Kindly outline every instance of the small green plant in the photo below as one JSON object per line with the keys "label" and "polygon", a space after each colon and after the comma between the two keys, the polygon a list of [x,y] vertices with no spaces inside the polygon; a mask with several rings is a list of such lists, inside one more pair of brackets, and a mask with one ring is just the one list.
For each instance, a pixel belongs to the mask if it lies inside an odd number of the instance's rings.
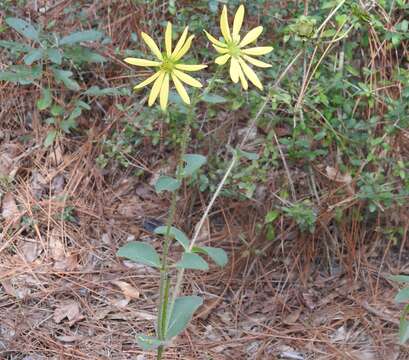
{"label": "small green plant", "polygon": [[[36,104],[39,111],[48,115],[45,121],[55,129],[49,131],[44,141],[44,146],[49,146],[53,143],[59,132],[69,133],[76,125],[76,120],[84,110],[90,110],[90,106],[86,101],[73,97],[67,98],[54,84],[61,86],[65,89],[74,92],[81,92],[82,88],[74,75],[86,64],[101,63],[107,61],[103,56],[83,45],[84,42],[99,41],[103,38],[103,33],[96,30],[89,30],[76,32],[63,36],[53,30],[56,24],[52,22],[42,27],[37,24],[32,24],[20,18],[8,17],[5,21],[8,26],[13,29],[24,38],[24,42],[0,40],[0,46],[8,50],[12,59],[18,60],[22,56],[23,64],[11,65],[4,71],[0,71],[0,80],[25,85],[33,84],[41,88],[41,97]],[[113,89],[105,89],[104,94],[96,93],[97,88],[93,87],[82,93],[83,97],[90,96],[110,95]]]}
{"label": "small green plant", "polygon": [[317,215],[312,203],[308,200],[304,200],[304,201],[290,205],[292,206],[284,207],[281,209],[291,218],[296,222],[299,227],[301,231],[307,231],[313,233],[315,228]]}

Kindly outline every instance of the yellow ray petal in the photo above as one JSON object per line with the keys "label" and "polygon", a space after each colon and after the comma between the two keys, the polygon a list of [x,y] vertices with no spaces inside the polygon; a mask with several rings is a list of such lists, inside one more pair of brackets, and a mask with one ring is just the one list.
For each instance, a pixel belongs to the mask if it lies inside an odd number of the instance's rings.
{"label": "yellow ray petal", "polygon": [[222,14],[220,20],[220,26],[222,34],[225,39],[225,40],[229,41],[233,40],[231,38],[229,26],[228,21],[227,12],[227,8],[225,4],[222,11]]}
{"label": "yellow ray petal", "polygon": [[151,90],[148,101],[148,105],[151,106],[152,106],[159,94],[162,86],[163,80],[165,76],[165,72],[160,70],[158,78],[155,81]]}
{"label": "yellow ray petal", "polygon": [[215,59],[215,63],[219,65],[223,65],[228,61],[231,56],[230,54],[226,54],[221,56],[220,56]]}
{"label": "yellow ray petal", "polygon": [[155,80],[161,75],[161,71],[159,71],[157,72],[142,82],[134,86],[134,90],[142,88],[149,84]]}
{"label": "yellow ray petal", "polygon": [[226,47],[227,45],[225,43],[218,40],[210,34],[205,30],[204,31],[205,33],[210,42],[214,45],[221,47]]}
{"label": "yellow ray petal", "polygon": [[160,104],[161,108],[163,111],[166,110],[167,105],[168,101],[169,93],[169,75],[167,72],[164,77],[160,92]]}
{"label": "yellow ray petal", "polygon": [[207,65],[197,64],[199,65],[183,64],[177,64],[176,63],[175,68],[182,71],[198,71],[203,69],[207,67]]}
{"label": "yellow ray petal", "polygon": [[172,72],[178,79],[187,84],[193,87],[198,87],[198,88],[202,87],[202,84],[200,82],[189,75],[181,71],[174,69]]}
{"label": "yellow ray petal", "polygon": [[226,48],[219,47],[213,44],[212,45],[216,50],[219,53],[224,54],[230,52],[230,50]]}
{"label": "yellow ray petal", "polygon": [[153,66],[159,66],[162,64],[159,62],[144,59],[136,58],[125,58],[123,61],[129,64],[139,66],[144,66],[148,67]]}
{"label": "yellow ray petal", "polygon": [[172,24],[169,22],[168,21],[165,35],[165,45],[167,56],[170,57],[172,53]]}
{"label": "yellow ray petal", "polygon": [[181,81],[172,73],[172,79],[175,85],[177,91],[182,99],[185,103],[190,104],[190,99],[187,92],[184,87]]}
{"label": "yellow ray petal", "polygon": [[242,40],[239,45],[240,49],[241,48],[257,40],[258,36],[259,37],[263,30],[263,28],[262,26],[258,26],[247,33]]}
{"label": "yellow ray petal", "polygon": [[239,57],[239,62],[242,68],[244,73],[250,81],[251,82],[258,88],[262,91],[263,87],[259,79],[254,71],[249,67],[245,61],[240,58]]}
{"label": "yellow ray petal", "polygon": [[188,27],[186,27],[183,32],[178,42],[177,43],[175,48],[172,54],[172,56],[175,56],[180,50],[183,46],[186,40],[188,31]]}
{"label": "yellow ray petal", "polygon": [[152,38],[147,34],[143,32],[141,34],[142,38],[152,52],[158,59],[163,60],[162,54],[161,53],[158,47]]}
{"label": "yellow ray petal", "polygon": [[231,60],[229,74],[230,72],[230,76],[233,82],[236,83],[239,81],[239,74],[241,70],[240,67],[239,63],[237,59],[232,57]]}
{"label": "yellow ray petal", "polygon": [[236,13],[234,18],[232,34],[233,40],[234,40],[238,41],[239,37],[239,33],[241,29],[244,17],[245,10],[244,5],[240,5]]}
{"label": "yellow ray petal", "polygon": [[176,60],[176,61],[180,59],[187,53],[191,46],[192,41],[194,37],[194,35],[191,35],[187,40],[178,53],[173,56],[174,60]]}
{"label": "yellow ray petal", "polygon": [[246,78],[241,67],[239,67],[240,71],[239,72],[239,78],[242,86],[244,90],[248,90],[248,83]]}
{"label": "yellow ray petal", "polygon": [[272,51],[274,49],[271,47],[252,47],[254,48],[242,49],[241,52],[247,55],[253,56],[257,56],[264,55]]}
{"label": "yellow ray petal", "polygon": [[242,56],[243,58],[244,59],[253,65],[259,67],[263,68],[267,68],[272,67],[272,65],[251,57],[243,54]]}

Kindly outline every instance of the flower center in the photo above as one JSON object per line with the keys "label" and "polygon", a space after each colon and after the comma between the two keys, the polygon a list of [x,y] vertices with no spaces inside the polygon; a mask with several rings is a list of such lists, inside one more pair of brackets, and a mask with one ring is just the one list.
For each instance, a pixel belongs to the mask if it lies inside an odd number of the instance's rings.
{"label": "flower center", "polygon": [[162,61],[161,69],[170,74],[173,70],[175,66],[175,60],[171,58],[173,57],[168,57],[167,54],[162,54],[163,56],[163,63]]}
{"label": "flower center", "polygon": [[227,47],[229,51],[229,54],[233,57],[239,57],[241,53],[238,42],[233,41],[229,41],[228,43],[227,41]]}

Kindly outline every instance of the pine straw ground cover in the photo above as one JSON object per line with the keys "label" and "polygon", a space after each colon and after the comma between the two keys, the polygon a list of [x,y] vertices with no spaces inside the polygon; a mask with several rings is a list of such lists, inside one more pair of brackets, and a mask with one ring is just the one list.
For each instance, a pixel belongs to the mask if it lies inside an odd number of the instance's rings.
{"label": "pine straw ground cover", "polygon": [[[409,220],[407,204],[376,198],[373,202],[383,209],[368,213],[371,200],[360,195],[366,188],[359,182],[366,176],[363,171],[355,171],[352,176],[334,172],[334,158],[347,163],[351,156],[336,140],[329,146],[315,138],[310,152],[328,146],[329,152],[315,156],[284,140],[293,136],[306,138],[324,127],[329,115],[310,119],[324,108],[339,107],[323,97],[322,85],[318,78],[307,84],[305,74],[312,52],[306,51],[288,72],[289,81],[284,83],[270,115],[280,119],[259,125],[249,150],[263,152],[260,141],[274,145],[277,138],[281,140],[280,153],[267,170],[265,178],[255,177],[256,190],[249,198],[226,196],[218,200],[201,235],[200,243],[223,247],[229,254],[229,265],[223,269],[212,267],[209,273],[188,272],[184,291],[204,295],[205,301],[189,327],[167,352],[166,359],[325,359],[388,360],[409,359],[408,347],[397,342],[400,308],[393,300],[399,286],[388,279],[388,274],[409,273],[409,258],[407,234]],[[158,292],[158,273],[145,266],[124,262],[115,255],[119,247],[131,239],[144,238],[160,250],[160,240],[151,231],[157,224],[164,221],[169,199],[154,192],[152,184],[159,171],[176,166],[171,127],[160,122],[136,132],[142,141],[114,152],[116,135],[127,131],[140,110],[130,113],[128,109],[140,100],[141,96],[91,99],[92,111],[84,112],[77,120],[77,127],[69,134],[61,134],[50,148],[42,145],[50,127],[34,104],[41,95],[39,87],[0,82],[0,173],[1,177],[0,274],[0,359],[151,359],[152,355],[142,353],[135,344],[135,334],[153,332]],[[6,1],[0,9],[0,28],[10,15],[45,23],[55,19],[62,34],[96,25],[113,41],[95,49],[110,61],[82,72],[81,87],[129,87],[131,78],[121,60],[124,50],[134,48],[131,35],[168,19],[171,2],[125,2],[64,0],[54,2],[28,1],[18,5]],[[373,155],[368,172],[382,174],[384,184],[392,183],[395,190],[403,186],[404,176],[395,176],[394,162],[404,162],[403,171],[407,172],[409,148],[408,130],[401,126],[394,132],[385,132],[391,110],[388,101],[405,96],[404,69],[408,67],[407,41],[390,48],[391,39],[372,26],[366,29],[367,45],[359,48],[350,64],[373,71],[361,76],[376,92],[351,94],[348,89],[340,89],[347,101],[353,100],[354,110],[366,124],[377,115],[374,127],[364,129],[364,135],[391,145],[390,149],[374,146],[361,154],[363,162],[368,152]],[[216,104],[213,113],[201,113],[198,127],[204,134],[204,146],[193,133],[191,147],[203,146],[207,154],[220,158],[226,156],[222,144],[236,141],[238,133],[245,131],[251,113]],[[278,75],[306,43],[298,43],[294,50],[282,40],[289,33],[281,30],[302,13],[318,12],[323,2],[260,1],[261,10],[266,13],[275,8],[274,29],[268,36],[285,49],[272,56],[276,68],[267,81],[275,82]],[[177,226],[191,233],[211,195],[207,192],[193,192],[186,189],[178,201]],[[387,12],[381,7],[358,2],[359,17],[374,16],[385,29],[391,29],[408,15],[402,10]],[[198,1],[197,9],[188,2],[177,3],[178,9],[189,9],[179,17],[189,17],[199,29],[197,11],[212,20],[216,15],[208,14],[216,2]],[[284,197],[286,206],[309,198],[315,211],[288,216],[282,208]],[[338,57],[345,43],[326,53],[326,46],[316,48],[323,77],[333,55]],[[307,129],[291,128],[296,105],[303,108]],[[234,192],[249,186],[245,176],[238,171],[233,181],[227,185]],[[0,33],[1,39],[16,40],[19,36],[8,30]],[[1,68],[10,66],[10,57],[1,51]],[[67,16],[62,10],[71,8],[74,15],[84,11],[80,22],[77,16]],[[254,25],[267,20],[255,15],[251,19]],[[272,222],[264,225],[265,213],[271,213]],[[61,100],[77,94],[61,91]],[[393,69],[402,68],[401,78],[396,78]],[[314,226],[311,232],[308,218],[315,215]],[[252,177],[265,170],[249,170]],[[315,90],[320,94],[322,103],[317,102]],[[209,165],[209,172],[221,165]],[[319,124],[308,128],[311,120]],[[388,167],[381,162],[388,157]]]}

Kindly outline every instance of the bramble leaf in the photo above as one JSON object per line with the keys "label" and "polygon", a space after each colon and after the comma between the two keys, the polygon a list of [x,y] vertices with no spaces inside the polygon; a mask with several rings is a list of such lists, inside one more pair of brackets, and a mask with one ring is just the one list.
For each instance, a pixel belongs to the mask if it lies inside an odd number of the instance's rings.
{"label": "bramble leaf", "polygon": [[70,71],[68,71],[55,68],[52,68],[52,70],[56,79],[58,83],[61,82],[69,89],[75,91],[81,90],[80,89],[80,87],[78,83],[72,79],[71,80],[71,76],[74,74]]}
{"label": "bramble leaf", "polygon": [[31,40],[35,40],[39,41],[39,33],[37,29],[34,26],[27,22],[21,19],[12,17],[8,17],[5,21],[11,27],[16,31],[27,38]]}
{"label": "bramble leaf", "polygon": [[257,160],[259,159],[259,155],[256,153],[249,152],[241,150],[242,149],[237,149],[237,153],[239,157],[244,157],[248,159],[249,160]]}
{"label": "bramble leaf", "polygon": [[93,86],[83,93],[86,95],[93,96],[110,96],[121,95],[121,92],[116,88],[102,88],[102,89],[97,86]]}
{"label": "bramble leaf", "polygon": [[47,88],[42,90],[42,96],[37,102],[37,108],[41,111],[46,109],[51,105],[52,101],[52,97],[51,90]]}
{"label": "bramble leaf", "polygon": [[81,42],[90,41],[98,41],[102,38],[103,34],[103,33],[100,32],[95,30],[86,30],[88,31],[83,31],[72,33],[62,38],[59,43],[61,45],[70,45]]}
{"label": "bramble leaf", "polygon": [[25,44],[13,41],[0,40],[0,47],[2,47],[8,49],[12,51],[19,52],[27,52],[31,50],[32,48],[29,46]]}
{"label": "bramble leaf", "polygon": [[25,64],[28,65],[30,65],[39,60],[42,59],[44,53],[43,49],[39,48],[41,49],[34,49],[29,52],[25,55],[23,59]]}
{"label": "bramble leaf", "polygon": [[46,53],[51,62],[52,62],[55,64],[60,65],[62,62],[62,56],[58,49],[54,48],[50,48],[46,50]]}
{"label": "bramble leaf", "polygon": [[57,135],[57,131],[56,130],[52,130],[48,132],[46,137],[44,141],[44,146],[47,147],[51,146],[53,143]]}
{"label": "bramble leaf", "polygon": [[211,104],[219,104],[226,103],[227,101],[227,99],[221,96],[214,94],[206,94],[201,97],[201,98],[203,101]]}
{"label": "bramble leaf", "polygon": [[22,85],[32,84],[33,80],[40,78],[42,74],[42,70],[40,65],[31,66],[31,67],[23,65],[15,65],[10,67],[5,71],[0,71],[0,81],[9,81],[15,83],[19,83]]}

